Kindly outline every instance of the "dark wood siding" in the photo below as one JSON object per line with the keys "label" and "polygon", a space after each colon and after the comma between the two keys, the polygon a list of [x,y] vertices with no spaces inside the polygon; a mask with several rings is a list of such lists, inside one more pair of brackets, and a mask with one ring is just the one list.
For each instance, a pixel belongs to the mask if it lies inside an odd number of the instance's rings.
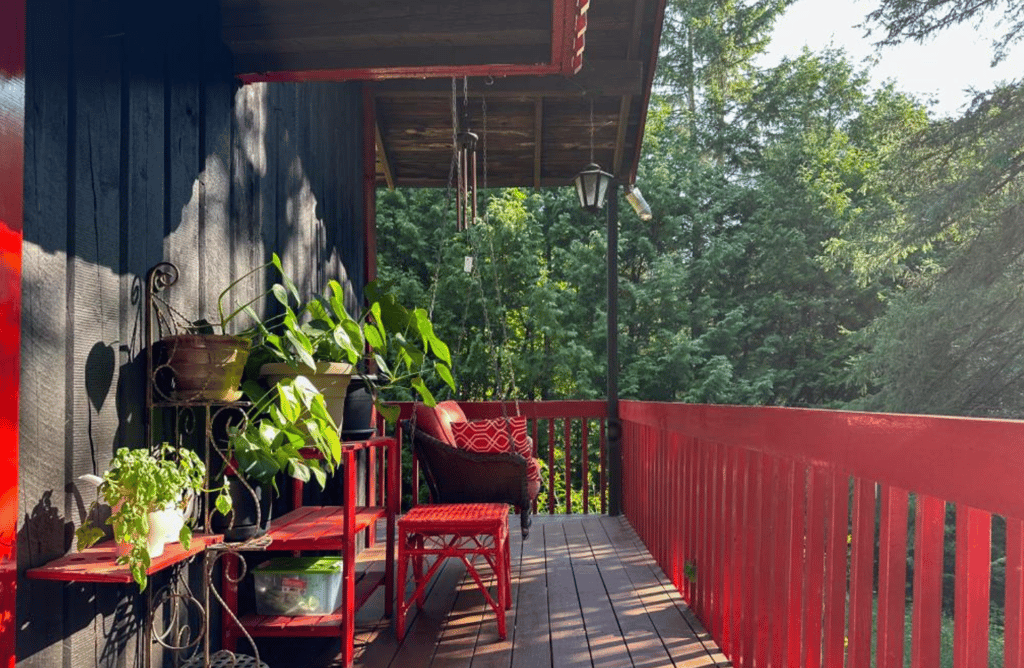
{"label": "dark wood siding", "polygon": [[[79,474],[102,473],[117,447],[141,444],[143,437],[143,320],[140,283],[149,267],[163,259],[177,263],[182,279],[174,294],[176,308],[188,314],[211,316],[222,286],[279,252],[290,274],[307,290],[320,290],[331,277],[345,280],[354,301],[361,294],[364,271],[362,168],[362,94],[358,84],[258,84],[240,88],[233,78],[231,57],[220,41],[216,3],[189,0],[177,3],[131,3],[118,0],[33,0],[28,7],[25,215],[18,557],[19,573],[73,550],[73,533],[96,494],[76,481]],[[140,628],[143,607],[135,588],[37,582],[18,577],[18,665],[23,667],[138,666],[150,645]],[[241,287],[244,294],[258,294],[264,280],[258,276]]]}

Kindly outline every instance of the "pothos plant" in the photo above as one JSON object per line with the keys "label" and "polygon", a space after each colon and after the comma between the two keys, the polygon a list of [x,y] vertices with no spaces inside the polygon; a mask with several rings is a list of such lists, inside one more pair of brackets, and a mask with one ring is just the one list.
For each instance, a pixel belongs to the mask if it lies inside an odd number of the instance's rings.
{"label": "pothos plant", "polygon": [[[277,493],[276,477],[279,471],[307,483],[314,478],[323,488],[326,484],[327,475],[337,467],[341,459],[341,443],[337,427],[327,410],[323,396],[305,376],[298,377],[280,382],[267,391],[251,380],[242,387],[253,401],[243,425],[229,426],[226,458],[227,473],[242,476],[262,487],[270,487]],[[231,501],[226,489],[222,489],[215,502],[218,511],[226,515],[231,511]],[[302,453],[313,448],[318,456],[309,459]]]}
{"label": "pothos plant", "polygon": [[257,325],[263,343],[253,355],[258,359],[284,362],[297,369],[313,368],[316,362],[347,362],[360,368],[362,362],[373,360],[378,372],[376,376],[362,376],[373,395],[377,410],[392,424],[397,420],[399,409],[384,402],[381,396],[404,389],[416,392],[425,404],[432,406],[437,403],[426,381],[433,375],[454,391],[455,387],[450,349],[436,334],[426,309],[407,309],[391,291],[371,281],[365,288],[368,306],[358,319],[351,316],[345,306],[343,286],[333,279],[324,293],[293,309],[293,293],[286,285],[276,286],[271,292],[284,309],[275,326]]}
{"label": "pothos plant", "polygon": [[[148,514],[172,506],[179,506],[183,510],[190,496],[203,490],[206,471],[203,463],[194,451],[181,447],[175,448],[168,443],[162,443],[153,454],[145,448],[119,448],[100,482],[99,494],[113,511],[106,523],[112,526],[115,540],[128,546],[126,553],[118,557],[117,563],[128,566],[133,578],[143,591],[147,584],[146,570],[152,565],[146,543],[150,528]],[[87,519],[76,531],[79,550],[84,550],[105,536],[105,532]],[[192,535],[191,526],[185,521],[178,537],[184,548],[189,549]],[[99,505],[97,500],[92,507]]]}

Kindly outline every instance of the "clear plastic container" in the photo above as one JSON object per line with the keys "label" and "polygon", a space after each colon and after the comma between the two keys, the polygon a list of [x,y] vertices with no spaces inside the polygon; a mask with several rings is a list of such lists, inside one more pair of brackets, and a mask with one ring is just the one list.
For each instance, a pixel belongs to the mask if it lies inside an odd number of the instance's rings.
{"label": "clear plastic container", "polygon": [[341,601],[342,569],[342,557],[284,557],[270,560],[254,569],[255,595],[257,614],[294,616],[332,614]]}

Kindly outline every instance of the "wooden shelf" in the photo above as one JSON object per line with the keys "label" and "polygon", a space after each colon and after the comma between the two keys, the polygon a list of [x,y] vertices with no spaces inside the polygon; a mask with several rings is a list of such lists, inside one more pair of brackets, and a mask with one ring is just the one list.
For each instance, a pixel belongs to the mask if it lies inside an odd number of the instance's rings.
{"label": "wooden shelf", "polygon": [[[80,552],[74,552],[39,567],[27,570],[26,576],[33,579],[72,582],[115,583],[134,583],[129,567],[117,564],[117,547],[114,541],[106,541]],[[221,541],[223,536],[215,534],[196,534],[192,537],[190,549],[185,550],[180,543],[167,544],[161,556],[153,558],[146,575],[152,574],[204,551],[207,545]]]}
{"label": "wooden shelf", "polygon": [[[248,633],[255,637],[316,636],[327,637],[336,637],[346,615],[340,608],[331,615],[310,615],[296,616],[246,615],[241,617],[240,621]],[[366,571],[355,586],[355,610],[359,610],[378,587],[385,583],[385,574],[382,568]]]}
{"label": "wooden shelf", "polygon": [[[344,516],[345,508],[341,506],[302,506],[278,518],[273,518],[268,533],[272,540],[269,550],[339,550],[343,548],[346,538],[344,528]],[[355,514],[355,529],[357,533],[374,525],[376,521],[386,517],[386,510],[382,507],[358,507]]]}

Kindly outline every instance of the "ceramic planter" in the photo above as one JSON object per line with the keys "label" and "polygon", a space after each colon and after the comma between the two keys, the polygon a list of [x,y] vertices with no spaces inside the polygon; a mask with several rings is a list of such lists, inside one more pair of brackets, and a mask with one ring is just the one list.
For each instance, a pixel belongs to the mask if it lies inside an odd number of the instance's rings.
{"label": "ceramic planter", "polygon": [[273,385],[287,378],[293,378],[299,375],[305,376],[324,397],[327,410],[340,431],[344,421],[347,389],[355,369],[352,365],[344,363],[319,362],[315,369],[305,368],[299,371],[284,363],[265,363],[260,370],[260,375]]}

